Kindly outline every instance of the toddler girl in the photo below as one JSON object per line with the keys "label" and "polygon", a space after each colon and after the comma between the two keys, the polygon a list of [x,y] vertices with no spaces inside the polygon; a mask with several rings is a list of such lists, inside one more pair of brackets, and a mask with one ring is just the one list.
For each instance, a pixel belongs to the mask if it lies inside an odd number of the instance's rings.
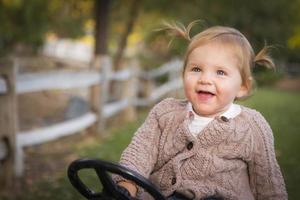
{"label": "toddler girl", "polygon": [[[136,171],[154,183],[165,196],[183,195],[188,199],[220,199],[245,200],[262,199],[283,200],[288,199],[283,178],[275,156],[273,135],[270,126],[259,112],[246,107],[234,104],[234,100],[248,96],[251,92],[253,81],[251,71],[255,64],[262,64],[269,67],[274,67],[272,60],[268,57],[266,47],[255,56],[252,48],[245,36],[235,29],[227,27],[217,26],[209,28],[190,38],[189,33],[190,27],[186,29],[175,26],[168,26],[169,30],[178,35],[183,36],[190,41],[185,56],[183,70],[183,84],[187,100],[181,100],[170,98],[164,100],[154,106],[142,126],[138,129],[129,145],[122,154],[120,164]],[[131,195],[141,199],[151,199],[143,190],[126,180],[116,177],[118,184],[128,189]]]}

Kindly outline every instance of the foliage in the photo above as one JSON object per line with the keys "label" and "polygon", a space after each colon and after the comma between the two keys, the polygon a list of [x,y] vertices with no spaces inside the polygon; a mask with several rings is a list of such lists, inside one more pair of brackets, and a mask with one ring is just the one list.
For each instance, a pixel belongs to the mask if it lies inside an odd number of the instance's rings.
{"label": "foliage", "polygon": [[54,32],[63,37],[75,37],[83,34],[83,24],[90,14],[91,5],[89,1],[83,1],[69,0],[65,1],[53,0],[50,1],[46,0],[14,0],[10,1],[6,0],[0,0],[0,54],[7,53],[18,50],[22,47],[22,51],[35,50],[42,44],[46,33],[50,31]]}
{"label": "foliage", "polygon": [[253,71],[253,75],[255,80],[255,84],[256,84],[259,86],[270,86],[274,84],[279,80],[283,78],[284,74],[284,73],[281,68],[276,69],[272,70],[265,67],[259,66],[260,67],[255,67]]}
{"label": "foliage", "polygon": [[256,83],[259,86],[269,86],[274,84],[284,76],[284,74],[282,73],[271,71],[262,71],[260,72],[254,74],[254,75]]}
{"label": "foliage", "polygon": [[[265,43],[280,46],[280,52],[274,55],[279,59],[288,59],[292,53],[294,56],[294,60],[296,59],[300,60],[300,56],[288,47],[288,42],[291,37],[295,37],[296,31],[295,27],[297,26],[300,20],[299,11],[299,0],[292,0],[288,3],[284,0],[259,0],[255,1],[225,0],[212,0],[210,1],[194,0],[184,2],[175,0],[176,1],[167,0],[162,2],[158,0],[149,1],[145,0],[145,9],[146,14],[151,13],[151,14],[155,13],[161,16],[161,19],[167,19],[177,20],[187,24],[196,19],[200,19],[205,20],[203,24],[193,28],[193,33],[197,33],[206,26],[219,25],[231,26],[241,31],[250,41],[256,52],[263,47]],[[156,46],[156,43],[163,43],[161,39],[168,41],[169,37],[164,37],[160,34],[150,36],[151,33],[146,36],[149,47]],[[186,44],[182,43],[179,44],[175,43],[171,48],[170,53],[175,53],[182,56],[182,52],[185,48]],[[158,52],[158,56],[162,54],[162,50],[154,49],[154,52]],[[154,21],[148,22],[153,23]],[[173,51],[175,49],[178,51]]]}
{"label": "foliage", "polygon": [[[299,62],[300,48],[300,27],[299,23],[298,23],[297,22],[293,28],[293,31],[291,36],[288,41],[288,45],[290,50],[289,55],[289,60],[292,62]],[[293,14],[296,16],[293,18],[298,19],[298,22],[299,22],[300,16],[299,7],[300,9],[300,0],[296,0],[296,1],[293,7]]]}
{"label": "foliage", "polygon": [[20,43],[29,44],[34,47],[39,45],[43,41],[41,36],[47,29],[47,14],[46,10],[48,6],[47,1],[31,0],[26,1],[18,0],[20,1],[14,0],[16,1],[0,1],[0,24],[1,22],[0,31],[0,51],[7,51],[9,47],[11,47]]}
{"label": "foliage", "polygon": [[47,11],[48,13],[48,23],[51,22],[51,26],[49,29],[56,33],[60,37],[73,37],[71,38],[82,36],[84,33],[84,25],[87,21],[89,19],[93,17],[92,11],[93,7],[92,1],[64,0],[65,1],[55,0],[51,0],[49,3],[49,7]]}
{"label": "foliage", "polygon": [[[170,38],[163,33],[152,31],[158,28],[163,20],[176,20],[186,24],[197,19],[201,19],[205,21],[200,25],[195,26],[192,30],[192,34],[199,32],[205,27],[215,25],[222,25],[235,27],[245,34],[253,45],[256,53],[265,43],[280,46],[280,52],[274,55],[276,58],[290,60],[294,62],[300,60],[299,35],[299,26],[300,16],[299,12],[300,0],[291,0],[287,2],[284,0],[259,0],[255,1],[237,0],[209,0],[211,1],[197,0],[184,1],[178,0],[142,0],[140,8],[141,10],[132,34],[129,37],[129,47],[146,60],[150,61],[154,59],[161,60],[167,60],[172,56],[177,55],[182,56],[187,45],[186,41],[174,40],[169,49],[168,45]],[[9,48],[15,48],[19,44],[25,44],[28,46],[37,47],[42,43],[45,33],[50,31],[55,33],[62,37],[78,37],[84,33],[84,23],[94,18],[94,0],[67,0],[63,1],[57,0],[0,0],[0,51],[9,51]],[[119,45],[120,38],[126,27],[126,23],[130,15],[129,9],[128,5],[132,4],[132,0],[125,0],[121,1],[111,0],[109,31],[109,50],[112,55]]]}

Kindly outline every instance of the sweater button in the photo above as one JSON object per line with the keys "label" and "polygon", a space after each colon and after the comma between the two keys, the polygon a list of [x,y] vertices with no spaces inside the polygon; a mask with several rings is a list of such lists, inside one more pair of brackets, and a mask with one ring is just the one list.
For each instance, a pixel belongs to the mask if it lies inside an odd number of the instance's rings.
{"label": "sweater button", "polygon": [[174,176],[171,181],[171,184],[174,185],[176,184],[176,178]]}
{"label": "sweater button", "polygon": [[225,122],[228,122],[229,120],[227,117],[223,116],[221,116],[221,120]]}
{"label": "sweater button", "polygon": [[187,145],[187,149],[190,150],[193,148],[193,143],[191,142],[190,141]]}

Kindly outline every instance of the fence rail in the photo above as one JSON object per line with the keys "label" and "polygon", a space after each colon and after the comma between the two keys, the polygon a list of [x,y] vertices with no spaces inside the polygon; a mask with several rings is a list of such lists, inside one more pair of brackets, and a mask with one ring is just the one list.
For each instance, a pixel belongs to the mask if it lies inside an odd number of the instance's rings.
{"label": "fence rail", "polygon": [[[64,90],[74,88],[85,88],[90,89],[98,85],[97,95],[96,109],[74,119],[64,121],[50,126],[27,131],[22,131],[17,129],[11,133],[0,133],[0,160],[6,160],[6,156],[12,156],[14,159],[14,172],[16,176],[21,176],[23,172],[24,153],[23,148],[39,144],[58,139],[65,136],[77,133],[97,123],[103,124],[106,119],[111,117],[121,111],[138,106],[146,106],[158,100],[164,95],[169,92],[181,88],[180,71],[182,64],[181,60],[175,59],[163,65],[159,68],[151,71],[139,71],[136,62],[129,64],[129,68],[113,73],[110,58],[106,57],[101,59],[99,70],[63,71],[57,71],[34,73],[20,74],[16,74],[17,63],[13,64],[0,66],[0,104],[0,108],[4,108],[6,103],[9,104],[5,98],[13,90],[13,96],[25,93],[56,89]],[[108,87],[112,80],[117,81],[122,81],[122,84],[124,93],[118,101],[112,102],[107,102],[109,95]],[[169,78],[168,82],[156,87],[155,78],[167,74]],[[149,85],[147,95],[143,97],[138,96],[138,88],[143,84]],[[4,71],[11,67],[15,78],[10,83]],[[0,122],[5,123],[12,123],[18,124],[17,117],[11,117],[5,122],[0,117]],[[7,138],[13,138],[14,141],[10,142],[13,146],[7,147],[6,142]],[[0,176],[0,181],[4,178]],[[5,151],[12,151],[8,153]]]}
{"label": "fence rail", "polygon": [[96,84],[101,82],[101,78],[100,74],[94,71],[87,71],[73,72],[63,71],[61,72],[54,72],[34,73],[23,74],[16,77],[17,79],[16,90],[18,94],[33,92],[44,90],[55,89],[67,89],[81,87],[88,87]]}

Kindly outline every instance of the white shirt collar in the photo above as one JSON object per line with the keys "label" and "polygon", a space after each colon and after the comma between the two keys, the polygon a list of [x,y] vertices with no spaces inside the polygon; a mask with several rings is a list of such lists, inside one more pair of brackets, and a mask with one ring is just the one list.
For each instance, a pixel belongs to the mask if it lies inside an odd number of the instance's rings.
{"label": "white shirt collar", "polygon": [[[199,115],[195,113],[192,107],[192,104],[189,102],[187,105],[188,112],[189,118],[189,122],[188,127],[191,133],[195,136],[196,136],[215,118],[204,117]],[[229,108],[228,110],[221,114],[221,116],[223,116],[227,118],[233,118],[237,116],[241,111],[241,107],[239,105],[235,104],[232,103]]]}
{"label": "white shirt collar", "polygon": [[[232,103],[229,108],[228,110],[221,114],[221,116],[223,116],[227,118],[233,118],[237,116],[237,115],[241,113],[241,109],[240,105]],[[196,113],[195,112],[192,107],[192,105],[189,101],[187,106],[189,113],[191,113],[190,115],[193,119],[206,121],[211,121],[212,118],[206,117],[201,116]]]}

